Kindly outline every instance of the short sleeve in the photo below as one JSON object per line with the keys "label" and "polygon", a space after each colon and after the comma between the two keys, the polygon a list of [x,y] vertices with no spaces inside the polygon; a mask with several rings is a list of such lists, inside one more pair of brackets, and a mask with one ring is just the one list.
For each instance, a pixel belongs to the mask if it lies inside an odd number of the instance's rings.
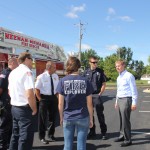
{"label": "short sleeve", "polygon": [[102,83],[106,82],[107,80],[106,81],[106,76],[102,70],[102,74],[101,72],[102,76]]}
{"label": "short sleeve", "polygon": [[32,89],[34,88],[34,85],[32,72],[28,72],[25,74],[24,87],[25,85],[25,90]]}
{"label": "short sleeve", "polygon": [[41,89],[42,85],[41,79],[40,76],[38,76],[35,83],[35,88],[37,89]]}
{"label": "short sleeve", "polygon": [[58,93],[62,95],[64,95],[64,88],[62,79],[60,79],[57,86],[56,91]]}

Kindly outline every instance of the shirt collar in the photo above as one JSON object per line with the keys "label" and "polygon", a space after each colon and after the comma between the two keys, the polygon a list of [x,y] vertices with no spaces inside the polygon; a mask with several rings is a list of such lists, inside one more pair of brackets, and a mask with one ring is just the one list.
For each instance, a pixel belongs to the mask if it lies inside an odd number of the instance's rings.
{"label": "shirt collar", "polygon": [[45,71],[48,77],[49,76],[53,76],[53,74],[50,75],[48,72],[49,71]]}
{"label": "shirt collar", "polygon": [[123,75],[128,71],[126,70],[122,71],[124,72],[119,73],[119,75]]}
{"label": "shirt collar", "polygon": [[[29,70],[29,67],[24,64],[21,64],[18,66],[28,68]],[[30,68],[30,70],[31,70],[31,69]]]}
{"label": "shirt collar", "polygon": [[89,68],[89,71],[94,72],[98,69],[97,68],[93,69]]}

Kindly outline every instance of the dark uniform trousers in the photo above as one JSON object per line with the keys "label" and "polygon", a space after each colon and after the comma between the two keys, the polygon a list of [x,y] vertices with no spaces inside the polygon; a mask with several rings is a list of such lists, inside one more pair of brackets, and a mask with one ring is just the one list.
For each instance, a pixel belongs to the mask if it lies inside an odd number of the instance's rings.
{"label": "dark uniform trousers", "polygon": [[12,120],[11,109],[11,105],[9,104],[10,100],[10,98],[8,94],[8,77],[11,71],[11,69],[9,68],[5,69],[4,69],[1,74],[0,81],[0,88],[2,89],[2,93],[0,95],[0,150],[6,150],[9,145],[10,141],[11,134],[12,128]]}
{"label": "dark uniform trousers", "polygon": [[11,109],[11,105],[9,104],[5,104],[7,105],[1,105],[0,108],[1,106],[0,110],[1,108],[0,113],[0,150],[7,150],[7,148],[9,144],[11,136],[12,128],[12,120]]}
{"label": "dark uniform trousers", "polygon": [[[105,123],[105,119],[103,111],[104,111],[103,100],[102,102],[101,96],[100,96],[97,94],[93,94],[92,97],[93,105],[95,108],[97,114],[98,120],[100,124],[100,127],[102,135],[105,135],[107,131],[107,125]],[[94,127],[90,128],[90,132],[93,133],[95,133],[95,128],[96,128],[95,124],[95,120],[93,115],[93,126]]]}
{"label": "dark uniform trousers", "polygon": [[[47,129],[48,131],[48,135],[46,136],[50,137],[54,135],[55,131],[55,122],[58,110],[58,100],[56,96],[54,95],[45,95],[41,94],[41,97],[42,99],[39,104],[39,116],[38,123],[39,137],[40,139],[44,139],[45,137],[45,133]],[[48,122],[47,121],[47,116],[48,118]],[[47,122],[48,124],[48,128],[47,126]]]}
{"label": "dark uniform trousers", "polygon": [[34,135],[34,116],[32,116],[32,111],[28,104],[25,106],[12,106],[13,125],[13,127],[11,139],[9,150],[32,150],[32,147]]}
{"label": "dark uniform trousers", "polygon": [[119,113],[120,123],[120,134],[119,138],[123,138],[124,136],[125,141],[130,142],[131,142],[131,126],[130,119],[131,109],[132,101],[132,97],[126,97],[122,98],[118,98]]}

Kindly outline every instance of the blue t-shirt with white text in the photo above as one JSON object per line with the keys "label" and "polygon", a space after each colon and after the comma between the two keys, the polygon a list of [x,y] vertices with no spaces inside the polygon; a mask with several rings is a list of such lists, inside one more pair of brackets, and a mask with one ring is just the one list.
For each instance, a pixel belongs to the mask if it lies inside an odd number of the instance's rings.
{"label": "blue t-shirt with white text", "polygon": [[93,89],[91,85],[91,84],[86,78],[79,75],[67,75],[59,81],[56,91],[60,94],[64,96],[64,120],[71,120],[80,119],[88,116],[89,115],[87,107],[87,102],[86,97],[93,93]]}

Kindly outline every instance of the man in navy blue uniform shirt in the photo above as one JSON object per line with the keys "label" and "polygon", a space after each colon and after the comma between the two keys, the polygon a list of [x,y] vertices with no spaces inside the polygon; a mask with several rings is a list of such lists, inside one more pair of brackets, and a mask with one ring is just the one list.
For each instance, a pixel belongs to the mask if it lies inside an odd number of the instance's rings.
{"label": "man in navy blue uniform shirt", "polygon": [[[97,57],[93,56],[92,55],[89,59],[89,62],[90,68],[87,69],[83,74],[83,76],[87,77],[87,78],[91,83],[94,90],[94,92],[92,94],[92,98],[94,107],[95,107],[99,123],[100,123],[100,126],[102,135],[102,139],[105,140],[106,140],[107,125],[106,125],[105,121],[105,117],[103,112],[104,110],[103,102],[101,98],[101,96],[105,89],[106,85],[106,76],[104,74],[103,70],[97,67],[98,60]],[[89,131],[88,137],[89,139],[95,137],[96,134],[95,129],[96,128],[95,123],[94,123],[92,128],[90,128],[90,133]],[[92,117],[94,118],[94,116]],[[94,119],[92,120],[94,121]]]}
{"label": "man in navy blue uniform shirt", "polygon": [[8,77],[11,71],[17,67],[18,65],[17,59],[15,58],[10,58],[8,61],[8,68],[5,69],[1,72],[0,77],[0,149],[3,150],[7,150],[8,145],[9,145],[11,133],[12,127],[12,118],[11,111],[10,98],[8,94]]}

